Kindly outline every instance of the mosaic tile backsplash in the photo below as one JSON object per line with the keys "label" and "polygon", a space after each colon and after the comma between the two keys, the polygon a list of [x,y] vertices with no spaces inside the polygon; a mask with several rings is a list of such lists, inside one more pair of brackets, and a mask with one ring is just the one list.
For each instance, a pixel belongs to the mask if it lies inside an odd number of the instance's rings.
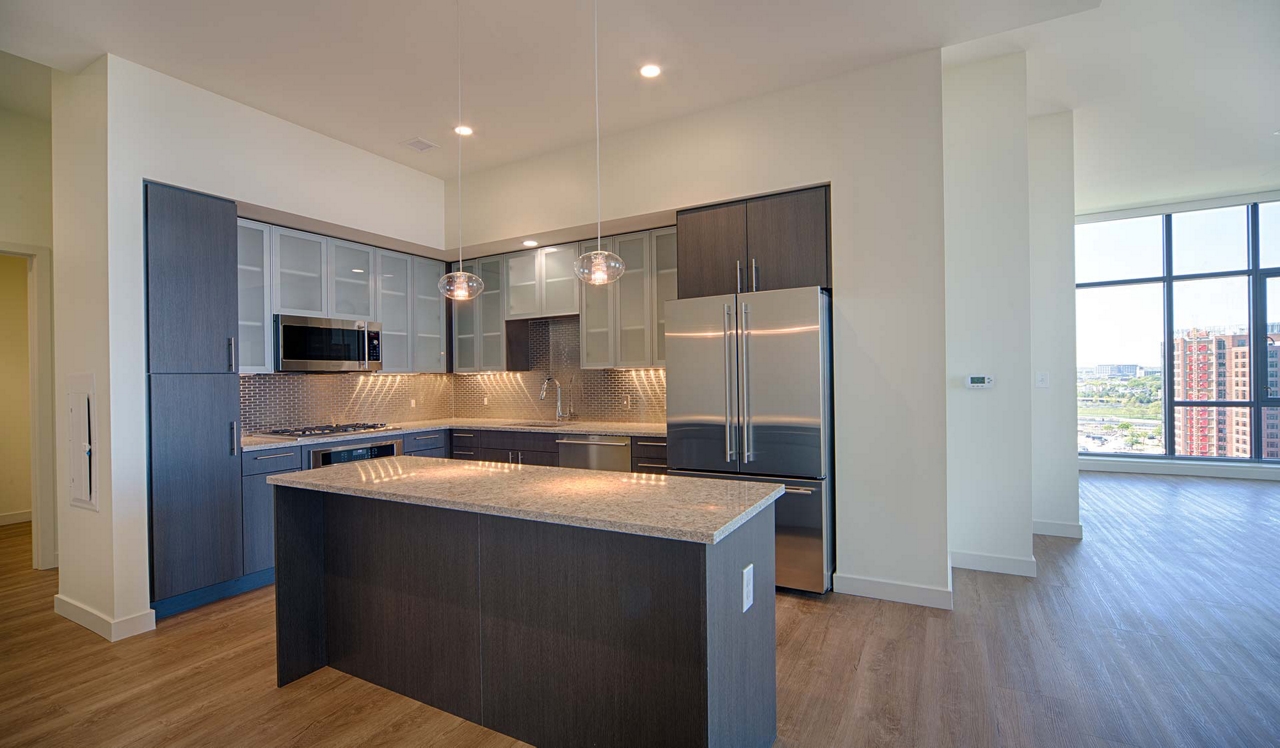
{"label": "mosaic tile backsplash", "polygon": [[664,422],[666,386],[664,369],[581,370],[577,316],[533,321],[530,331],[530,371],[471,374],[278,374],[243,376],[240,381],[242,427],[247,434],[268,429],[353,421],[400,422],[452,417],[527,420],[553,420],[555,416],[555,387],[549,387],[546,401],[538,398],[544,379],[550,374],[561,383],[565,406],[581,421]]}

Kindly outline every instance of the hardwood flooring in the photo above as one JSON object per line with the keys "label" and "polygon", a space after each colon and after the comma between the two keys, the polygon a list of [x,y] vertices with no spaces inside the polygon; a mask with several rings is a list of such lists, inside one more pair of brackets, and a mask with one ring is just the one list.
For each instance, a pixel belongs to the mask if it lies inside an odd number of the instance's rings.
{"label": "hardwood flooring", "polygon": [[[1080,478],[1085,541],[1036,536],[1037,579],[955,570],[955,611],[949,612],[840,595],[778,594],[778,746],[1263,746],[1280,744],[1280,483],[1086,473]],[[281,690],[274,687],[274,593],[269,587],[168,619],[157,630],[112,645],[51,612],[57,572],[30,571],[30,525],[0,526],[0,746],[371,745],[510,746],[516,741],[327,668]]]}

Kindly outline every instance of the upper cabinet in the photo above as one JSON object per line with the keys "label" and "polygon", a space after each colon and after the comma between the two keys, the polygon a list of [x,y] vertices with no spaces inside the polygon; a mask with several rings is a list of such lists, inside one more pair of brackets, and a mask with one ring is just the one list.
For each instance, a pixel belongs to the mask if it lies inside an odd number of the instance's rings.
{"label": "upper cabinet", "polygon": [[401,253],[384,250],[378,250],[378,312],[377,319],[381,324],[382,372],[410,372],[410,317],[411,309],[410,286],[410,256]]}
{"label": "upper cabinet", "polygon": [[816,286],[830,287],[829,254],[828,188],[821,187],[755,199],[747,202],[747,246],[749,275],[743,277],[744,290],[759,291]]}
{"label": "upper cabinet", "polygon": [[830,287],[828,188],[824,186],[782,194],[679,212],[677,222],[681,247],[678,291],[681,299],[743,292],[813,286]]}
{"label": "upper cabinet", "polygon": [[[603,286],[583,285],[580,327],[582,368],[622,368],[659,366],[664,364],[664,350],[661,343],[665,321],[664,302],[675,297],[677,278],[675,228],[603,238],[604,249],[619,254],[627,267],[619,281]],[[581,242],[581,252],[595,251],[595,241]]]}
{"label": "upper cabinet", "polygon": [[579,310],[578,281],[574,272],[574,261],[577,256],[577,243],[534,249],[502,255],[506,284],[506,319],[522,319],[577,314]]}
{"label": "upper cabinet", "polygon": [[224,373],[237,371],[237,254],[236,211],[234,202],[157,184],[146,184],[146,264],[149,373]]}
{"label": "upper cabinet", "polygon": [[322,317],[328,316],[328,267],[329,255],[326,237],[274,226],[272,232],[272,261],[275,293],[274,312],[282,314]]}
{"label": "upper cabinet", "polygon": [[329,283],[328,294],[330,301],[330,317],[343,319],[366,320],[373,318],[375,286],[374,264],[376,252],[374,248],[337,239],[329,239]]}
{"label": "upper cabinet", "polygon": [[446,346],[445,333],[446,321],[445,298],[439,290],[439,281],[445,273],[445,263],[415,256],[412,260],[411,288],[413,297],[411,327],[412,332],[411,355],[412,370],[416,372],[442,373],[446,371]]}
{"label": "upper cabinet", "polygon": [[505,371],[506,354],[505,347],[505,319],[506,295],[503,283],[505,259],[500,255],[469,260],[462,263],[460,268],[480,276],[485,287],[477,298],[453,302],[454,332],[454,372]]}
{"label": "upper cabinet", "polygon": [[272,289],[270,268],[271,226],[245,219],[238,219],[237,234],[239,365],[239,373],[267,373],[273,370]]}

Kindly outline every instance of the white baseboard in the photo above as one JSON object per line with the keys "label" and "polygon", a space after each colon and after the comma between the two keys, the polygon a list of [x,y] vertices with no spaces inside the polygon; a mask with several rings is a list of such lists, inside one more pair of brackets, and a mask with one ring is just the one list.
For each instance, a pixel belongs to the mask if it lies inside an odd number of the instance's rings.
{"label": "white baseboard", "polygon": [[1079,471],[1087,471],[1203,477],[1212,477],[1280,481],[1280,465],[1225,462],[1221,463],[1198,460],[1181,460],[1088,456],[1079,456],[1078,461]]}
{"label": "white baseboard", "polygon": [[27,522],[31,521],[31,513],[29,509],[25,511],[13,512],[0,514],[0,526]]}
{"label": "white baseboard", "polygon": [[955,567],[973,570],[1030,577],[1036,577],[1037,571],[1035,557],[1025,558],[957,551],[950,551],[951,565]]}
{"label": "white baseboard", "polygon": [[1076,539],[1082,539],[1083,535],[1083,529],[1081,524],[1077,523],[1070,523],[1042,520],[1033,520],[1033,534],[1045,535]]}
{"label": "white baseboard", "polygon": [[54,599],[55,612],[101,636],[109,641],[113,642],[155,629],[155,612],[149,609],[141,613],[121,619],[112,619],[89,607],[58,594]]}
{"label": "white baseboard", "polygon": [[952,609],[952,590],[948,589],[839,574],[835,574],[832,588],[837,592],[841,593],[948,610]]}

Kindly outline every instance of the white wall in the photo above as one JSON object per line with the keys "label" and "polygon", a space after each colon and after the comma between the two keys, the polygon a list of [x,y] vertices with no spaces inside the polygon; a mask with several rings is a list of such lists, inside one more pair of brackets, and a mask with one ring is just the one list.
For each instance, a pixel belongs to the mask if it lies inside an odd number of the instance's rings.
{"label": "white wall", "polygon": [[1048,388],[1035,387],[1032,392],[1032,524],[1036,533],[1080,538],[1082,531],[1079,520],[1079,485],[1076,435],[1075,360],[1074,216],[1073,113],[1064,112],[1030,119],[1028,128],[1030,261],[1031,273],[1031,352],[1034,372],[1048,374]]}
{"label": "white wall", "polygon": [[[953,566],[1034,576],[1031,499],[1032,385],[1026,78],[1025,54],[1020,53],[948,69],[943,74],[945,181],[946,286],[947,460],[949,535]],[[966,389],[966,375],[994,375],[996,385],[990,389]]]}
{"label": "white wall", "polygon": [[50,157],[50,123],[6,110],[0,110],[0,242],[47,247],[52,245],[52,208],[51,204],[52,168]]}
{"label": "white wall", "polygon": [[[105,526],[71,528],[61,536],[63,548],[82,541],[92,550],[88,563],[62,564],[63,597],[88,604],[92,595],[96,611],[111,622],[131,621],[150,614],[147,549],[147,491],[143,181],[153,180],[432,247],[443,247],[443,183],[439,180],[114,56],[108,56],[89,68],[95,80],[99,77],[105,119],[96,118],[82,138],[105,138],[105,172],[55,173],[55,200],[60,185],[90,181],[91,201],[104,200],[103,222],[85,236],[87,261],[99,267],[91,306],[99,346],[84,356],[94,371],[110,479],[103,484]],[[55,210],[55,256],[62,257],[56,234],[60,219],[71,225],[81,221]],[[112,570],[115,584],[104,587],[96,583],[100,568]],[[69,345],[83,337],[83,329],[68,331],[64,324],[61,329]],[[62,76],[65,88],[82,76]],[[55,126],[55,162],[60,140]]]}
{"label": "white wall", "polygon": [[[836,396],[837,590],[950,608],[950,573],[947,557],[945,432],[941,54],[934,50],[807,85],[735,103],[632,132],[607,137],[603,144],[603,208],[605,220],[668,210],[824,182],[831,184]],[[464,242],[469,245],[595,222],[594,144],[584,144],[464,178]],[[449,206],[448,220],[456,218],[456,205]],[[455,241],[456,226],[446,232]]]}

